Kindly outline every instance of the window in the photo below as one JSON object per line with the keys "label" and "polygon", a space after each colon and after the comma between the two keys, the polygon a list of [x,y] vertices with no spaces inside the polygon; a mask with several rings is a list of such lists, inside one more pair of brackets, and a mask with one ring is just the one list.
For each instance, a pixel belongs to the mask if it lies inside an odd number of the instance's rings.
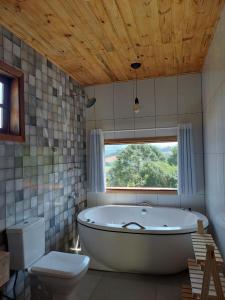
{"label": "window", "polygon": [[10,92],[11,80],[6,76],[0,75],[0,132],[2,132],[4,133],[8,131],[8,127],[9,109],[9,104],[10,100],[9,96]]}
{"label": "window", "polygon": [[23,74],[21,71],[14,68],[0,61],[0,140],[17,141],[21,142],[25,140],[24,123],[24,113],[23,84],[24,86]]}
{"label": "window", "polygon": [[129,191],[133,190],[146,191],[164,191],[174,193],[177,189],[177,137],[155,137],[157,138],[141,139],[105,140],[105,165],[107,190],[122,190]]}

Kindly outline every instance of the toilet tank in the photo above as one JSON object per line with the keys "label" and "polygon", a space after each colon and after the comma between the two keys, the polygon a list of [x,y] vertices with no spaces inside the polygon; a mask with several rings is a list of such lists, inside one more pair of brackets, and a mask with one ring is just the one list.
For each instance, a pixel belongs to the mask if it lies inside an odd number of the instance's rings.
{"label": "toilet tank", "polygon": [[25,221],[12,226],[7,229],[8,246],[10,254],[10,269],[15,270],[22,270],[27,268],[33,264],[37,260],[44,255],[45,251],[45,223],[43,218],[34,217],[29,219]]}

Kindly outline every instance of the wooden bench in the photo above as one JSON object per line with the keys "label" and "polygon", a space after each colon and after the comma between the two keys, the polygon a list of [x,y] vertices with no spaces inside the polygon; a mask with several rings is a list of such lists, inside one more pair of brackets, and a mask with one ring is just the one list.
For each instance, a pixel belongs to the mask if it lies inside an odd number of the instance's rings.
{"label": "wooden bench", "polygon": [[223,259],[211,235],[212,234],[204,234],[195,233],[191,234],[193,248],[195,256],[196,262],[200,264],[204,264],[206,259],[206,251],[207,253],[206,247],[207,245],[211,245],[214,247],[214,251],[216,262],[219,265],[223,266]]}
{"label": "wooden bench", "polygon": [[[200,298],[200,297],[202,293],[203,282],[204,276],[204,272],[202,269],[201,265],[200,265],[194,260],[189,259],[188,262],[189,273],[191,284],[192,294],[195,300],[197,298],[201,299]],[[210,276],[209,279],[210,279],[209,283],[208,294],[211,298],[215,298],[217,296],[216,291],[215,285],[212,276]],[[222,273],[219,273],[220,281],[223,292],[224,295],[225,293],[225,279]]]}
{"label": "wooden bench", "polygon": [[190,285],[183,285],[181,291],[182,300],[191,300],[196,298],[193,298],[192,291],[192,289]]}
{"label": "wooden bench", "polygon": [[211,235],[205,233],[203,228],[203,224],[201,220],[199,220],[197,233],[191,234],[192,243],[195,256],[195,260],[191,259],[188,259],[188,266],[191,285],[189,286],[182,286],[182,299],[185,300],[195,299],[206,300],[212,299],[225,300],[225,279],[224,275],[221,271],[224,262],[222,257]]}

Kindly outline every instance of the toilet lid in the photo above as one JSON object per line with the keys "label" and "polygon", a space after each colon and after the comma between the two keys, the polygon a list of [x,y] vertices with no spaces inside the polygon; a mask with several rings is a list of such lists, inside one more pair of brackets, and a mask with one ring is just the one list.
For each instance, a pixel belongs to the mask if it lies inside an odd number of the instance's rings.
{"label": "toilet lid", "polygon": [[90,260],[88,256],[80,255],[75,254],[52,251],[53,252],[50,252],[35,263],[33,265],[31,268],[31,272],[41,275],[41,274],[47,276],[63,278],[72,278],[78,276],[88,268],[89,262]]}

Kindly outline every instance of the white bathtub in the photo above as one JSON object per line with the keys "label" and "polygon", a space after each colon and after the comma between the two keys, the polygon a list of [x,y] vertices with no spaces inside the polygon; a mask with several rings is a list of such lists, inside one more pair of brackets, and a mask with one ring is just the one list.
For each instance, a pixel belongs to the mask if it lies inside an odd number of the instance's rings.
{"label": "white bathtub", "polygon": [[187,268],[187,258],[193,256],[190,234],[196,231],[197,219],[203,219],[204,227],[208,227],[208,219],[203,215],[198,213],[180,209],[163,207],[130,206],[116,205],[107,205],[87,209],[81,212],[78,216],[78,222],[81,245],[83,252],[91,257],[91,266],[96,269],[125,272],[163,274],[170,274],[179,272]]}

